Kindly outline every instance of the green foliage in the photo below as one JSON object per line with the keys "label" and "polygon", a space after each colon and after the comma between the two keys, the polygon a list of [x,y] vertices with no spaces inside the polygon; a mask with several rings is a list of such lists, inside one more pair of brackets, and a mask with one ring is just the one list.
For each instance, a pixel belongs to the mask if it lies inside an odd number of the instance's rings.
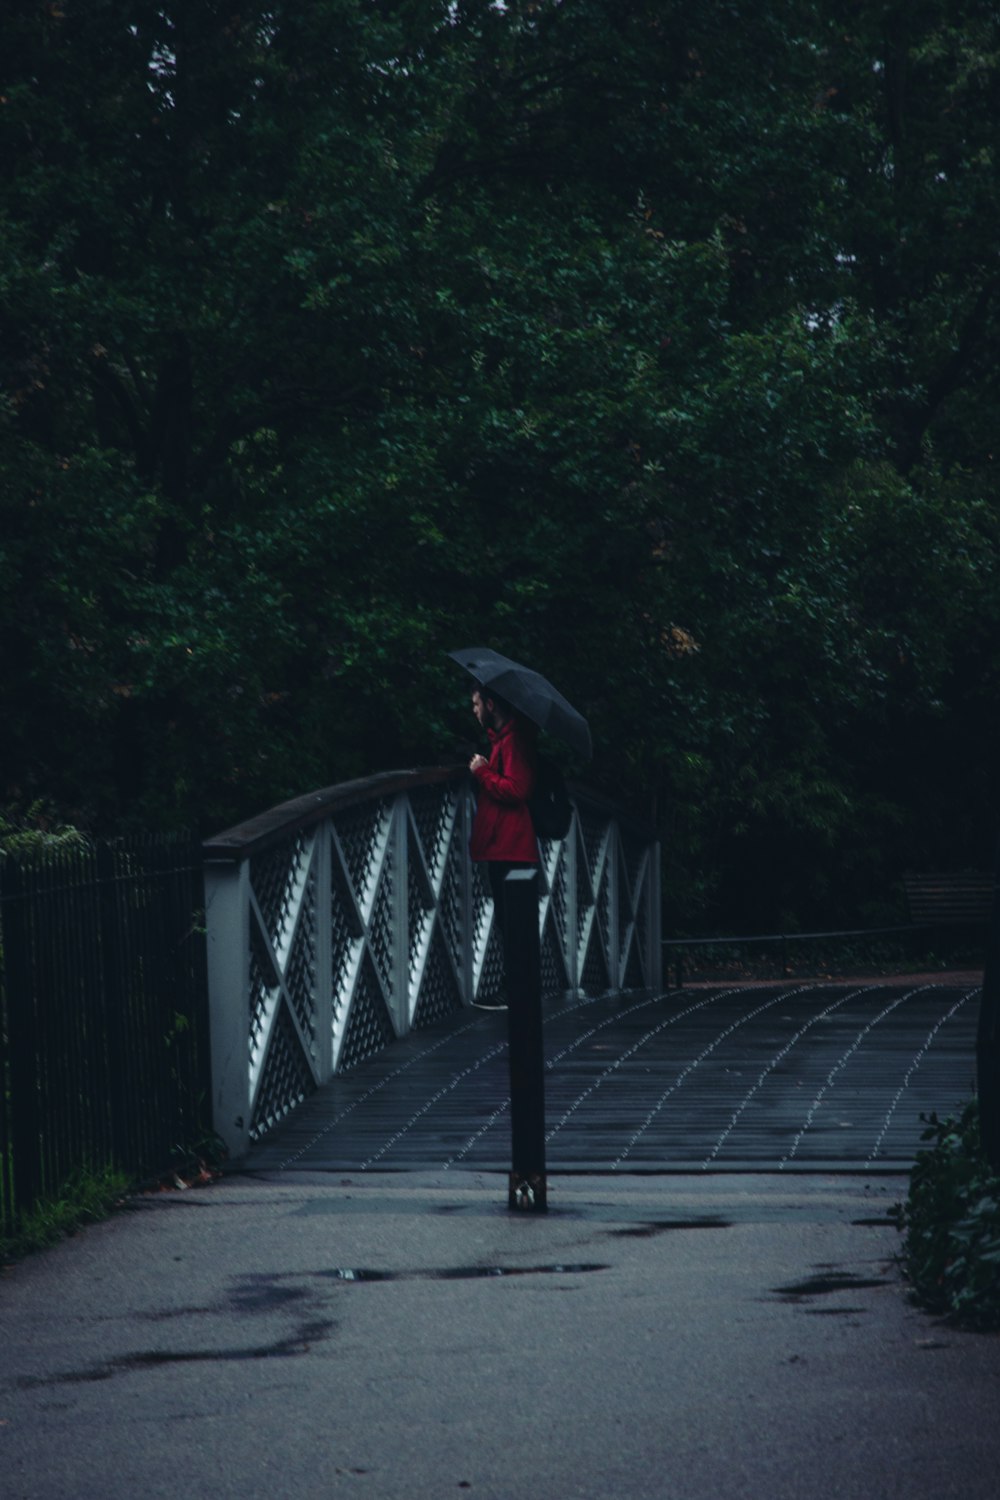
{"label": "green foliage", "polygon": [[1000,1329],[1000,1178],[990,1169],[980,1138],[978,1103],[972,1100],[957,1118],[940,1119],[930,1114],[922,1139],[934,1144],[918,1153],[905,1203],[896,1207],[895,1218],[903,1238],[903,1265],[917,1301],[930,1311],[948,1316],[964,1326],[980,1329]]}
{"label": "green foliage", "polygon": [[106,1167],[98,1170],[82,1169],[66,1182],[58,1194],[40,1200],[20,1218],[10,1235],[0,1235],[0,1261],[7,1260],[50,1246],[88,1224],[103,1220],[119,1207],[131,1188],[128,1178],[113,1168]]}
{"label": "green foliage", "polygon": [[63,826],[56,815],[39,799],[23,813],[14,809],[0,810],[0,853],[7,853],[20,857],[37,853],[86,847],[87,841],[85,835],[75,828]]}
{"label": "green foliage", "polygon": [[0,68],[0,594],[5,803],[51,798],[67,820],[97,830],[185,824],[207,832],[309,788],[389,766],[451,759],[470,733],[463,683],[444,661],[447,647],[478,639],[542,666],[593,722],[596,784],[657,810],[673,928],[819,925],[897,918],[893,882],[909,864],[976,865],[991,855],[985,821],[1000,714],[995,648],[1000,612],[994,414],[998,377],[995,155],[1000,19],[983,1],[862,12],[840,0],[776,0],[757,8],[676,0],[405,0],[278,3],[40,7],[16,0]]}

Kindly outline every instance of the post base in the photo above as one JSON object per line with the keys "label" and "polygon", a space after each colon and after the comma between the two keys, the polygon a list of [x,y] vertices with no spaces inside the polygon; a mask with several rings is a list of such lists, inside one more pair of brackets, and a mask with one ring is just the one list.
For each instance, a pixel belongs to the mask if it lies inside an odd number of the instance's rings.
{"label": "post base", "polygon": [[508,1208],[513,1211],[524,1212],[543,1213],[547,1211],[547,1183],[544,1174],[523,1174],[511,1171],[509,1179]]}

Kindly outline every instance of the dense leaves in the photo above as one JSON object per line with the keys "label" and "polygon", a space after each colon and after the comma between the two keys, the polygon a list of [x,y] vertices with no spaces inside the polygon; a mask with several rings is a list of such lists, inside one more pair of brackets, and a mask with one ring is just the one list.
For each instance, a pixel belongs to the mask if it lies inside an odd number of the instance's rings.
{"label": "dense leaves", "polygon": [[911,1173],[907,1199],[895,1209],[895,1219],[903,1238],[903,1264],[916,1301],[930,1311],[945,1315],[958,1324],[982,1330],[1000,1329],[1000,1180],[990,1167],[981,1145],[978,1104],[973,1100],[958,1117],[942,1120],[932,1114],[921,1139],[931,1143],[921,1151]]}
{"label": "dense leaves", "polygon": [[246,6],[14,0],[4,21],[0,89],[0,552],[4,799],[22,808],[39,795],[91,827],[227,823],[304,789],[391,765],[452,758],[471,731],[446,647],[477,639],[538,663],[589,714],[598,750],[588,778],[655,811],[664,841],[670,926],[811,924],[898,916],[898,876],[909,864],[980,864],[991,854],[997,702],[997,496],[992,424],[998,375],[995,157],[1000,23],[988,4],[863,6],[844,0],[684,5],[678,0],[326,0]]}

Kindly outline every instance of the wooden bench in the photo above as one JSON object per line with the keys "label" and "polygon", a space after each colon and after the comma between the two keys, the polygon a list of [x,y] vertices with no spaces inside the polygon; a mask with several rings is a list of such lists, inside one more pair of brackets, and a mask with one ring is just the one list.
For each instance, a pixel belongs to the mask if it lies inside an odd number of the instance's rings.
{"label": "wooden bench", "polygon": [[992,873],[976,872],[949,872],[945,873],[910,873],[904,875],[903,882],[912,921],[915,925],[926,927],[986,926],[991,919],[995,878]]}

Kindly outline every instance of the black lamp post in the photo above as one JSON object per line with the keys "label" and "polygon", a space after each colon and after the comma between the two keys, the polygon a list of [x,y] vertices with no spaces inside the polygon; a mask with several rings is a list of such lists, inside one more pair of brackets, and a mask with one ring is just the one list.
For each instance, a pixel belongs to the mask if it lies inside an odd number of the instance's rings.
{"label": "black lamp post", "polygon": [[505,964],[508,995],[508,1017],[512,1166],[509,1184],[508,1207],[517,1210],[541,1212],[547,1211],[544,1112],[544,1071],[538,907],[538,875],[536,867],[512,870],[504,881]]}

